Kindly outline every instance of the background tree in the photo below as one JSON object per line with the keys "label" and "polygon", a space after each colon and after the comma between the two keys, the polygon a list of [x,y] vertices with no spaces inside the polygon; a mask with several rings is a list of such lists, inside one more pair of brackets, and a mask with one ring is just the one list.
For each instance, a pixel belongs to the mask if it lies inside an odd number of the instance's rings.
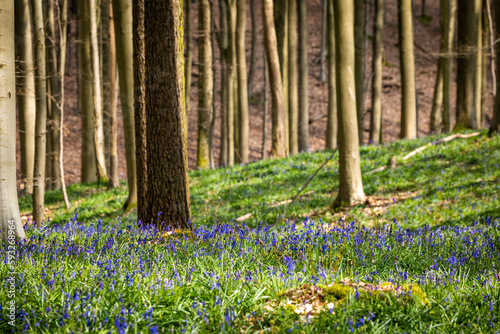
{"label": "background tree", "polygon": [[198,135],[197,164],[197,168],[210,168],[210,158],[211,154],[210,136],[213,114],[213,80],[211,30],[211,8],[208,0],[199,0],[198,15],[199,13],[199,33],[198,44],[199,52],[198,54],[199,58],[198,65],[199,69],[198,90]]}
{"label": "background tree", "polygon": [[78,0],[78,39],[81,43],[78,43],[78,72],[79,106],[81,113],[81,182],[86,183],[97,181],[97,165],[94,141],[94,130],[93,113],[94,109],[93,102],[92,77],[90,42],[90,9],[88,0]]}
{"label": "background tree", "polygon": [[99,180],[107,182],[108,178],[107,174],[104,151],[104,141],[103,122],[102,101],[101,84],[100,73],[100,67],[99,48],[97,32],[97,11],[96,0],[89,0],[90,8],[90,26],[91,48],[92,72],[93,101],[94,103],[94,142],[96,155],[97,171]]}
{"label": "background tree", "polygon": [[328,34],[327,38],[328,60],[328,113],[327,118],[326,141],[326,149],[335,149],[337,146],[338,129],[337,103],[336,80],[336,64],[335,33],[334,10],[333,0],[327,0],[327,28]]}
{"label": "background tree", "polygon": [[255,73],[255,68],[257,60],[257,53],[256,49],[257,43],[257,20],[256,7],[255,0],[250,0],[251,27],[251,45],[250,62],[248,76],[248,96],[251,97],[253,93],[253,84]]}
{"label": "background tree", "polygon": [[129,211],[137,205],[137,179],[135,144],[134,101],[134,86],[133,63],[132,18],[132,0],[113,0],[113,14],[116,38],[117,60],[119,77],[120,95],[124,129],[128,188],[129,192],[128,197],[123,207],[125,211]]}
{"label": "background tree", "polygon": [[382,86],[383,58],[383,36],[384,14],[384,0],[375,0],[375,13],[373,31],[374,31],[373,42],[373,55],[372,60],[373,64],[372,93],[372,107],[370,131],[370,142],[374,144],[378,144],[382,142],[382,104],[381,100],[382,96]]}
{"label": "background tree", "polygon": [[147,157],[148,161],[147,172],[148,207],[146,223],[158,219],[160,223],[164,221],[169,226],[178,226],[182,228],[187,228],[190,217],[187,151],[186,117],[184,99],[184,73],[182,5],[182,0],[169,0],[165,1],[145,1],[145,62],[147,70],[146,75],[146,94],[145,105],[147,117]]}
{"label": "background tree", "polygon": [[365,39],[364,4],[364,0],[355,0],[354,7],[354,25],[355,47],[355,74],[356,80],[355,84],[356,88],[356,101],[357,109],[358,129],[359,143],[362,144],[364,131],[363,121],[364,115],[364,83],[365,71],[364,67],[365,47],[364,43]]}
{"label": "background tree", "polygon": [[0,106],[0,147],[0,185],[0,231],[5,239],[8,237],[9,227],[9,222],[13,221],[15,228],[15,235],[19,238],[26,238],[20,218],[16,185],[16,103],[15,94],[16,90],[15,73],[15,59],[14,0],[7,0],[0,2],[0,38],[0,65]]}
{"label": "background tree", "polygon": [[264,32],[265,48],[269,71],[272,100],[272,142],[271,157],[282,157],[286,156],[285,134],[284,113],[282,86],[276,36],[273,15],[273,5],[272,0],[263,0],[262,5]]}
{"label": "background tree", "polygon": [[115,31],[113,17],[113,10],[111,0],[102,0],[102,25],[103,43],[102,47],[103,53],[102,57],[103,59],[103,100],[104,132],[105,150],[108,163],[107,164],[108,173],[109,177],[108,188],[113,188],[119,186],[118,167],[117,138],[117,101],[116,48]]}
{"label": "background tree", "polygon": [[[239,113],[238,117],[239,125],[239,149],[240,163],[248,163],[249,155],[249,117],[248,98],[247,75],[246,63],[245,42],[246,7],[246,0],[239,0],[237,3],[237,15],[236,38],[236,49],[237,59],[238,81],[237,85],[238,89],[238,109]],[[207,37],[208,40],[209,33]]]}
{"label": "background tree", "polygon": [[21,169],[22,175],[21,186],[26,194],[32,194],[33,190],[33,179],[35,139],[35,124],[36,110],[35,89],[33,59],[31,15],[29,4],[29,0],[20,0],[15,2],[15,15],[16,57],[19,62],[15,65],[19,75],[16,75],[17,97],[17,102],[19,117],[20,149],[21,151]]}
{"label": "background tree", "polygon": [[457,60],[457,91],[456,114],[456,126],[463,127],[477,128],[476,115],[476,97],[475,82],[478,52],[477,48],[478,30],[478,18],[480,15],[479,9],[481,0],[458,0],[458,5],[457,9],[458,15],[458,29],[457,33],[459,58]]}
{"label": "background tree", "polygon": [[411,0],[398,0],[399,37],[401,80],[401,129],[400,138],[409,139],[413,139],[417,137],[417,120],[415,74],[415,70],[413,44],[413,28],[412,5]]}
{"label": "background tree", "polygon": [[319,61],[320,59],[320,81],[322,84],[326,82],[326,62],[328,50],[327,49],[328,29],[327,24],[328,26],[328,0],[321,0],[321,4],[323,12],[322,16],[321,35],[321,47]]}
{"label": "background tree", "polygon": [[189,113],[189,107],[191,86],[192,74],[192,60],[193,56],[192,47],[192,31],[191,24],[192,26],[191,17],[191,12],[192,0],[185,0],[186,8],[185,14],[186,18],[185,23],[185,97],[185,110],[188,115]]}
{"label": "background tree", "polygon": [[288,4],[288,72],[288,115],[289,123],[288,121],[289,129],[289,152],[293,155],[299,153],[298,135],[299,113],[298,81],[298,39],[297,28],[298,24],[297,9],[297,1],[291,0]]}
{"label": "background tree", "polygon": [[308,50],[307,39],[308,32],[307,31],[307,5],[306,0],[298,0],[299,44],[299,115],[298,138],[298,148],[300,152],[309,152],[309,105],[308,82],[308,59],[307,54]]}
{"label": "background tree", "polygon": [[482,24],[482,17],[483,11],[482,6],[483,0],[479,0],[477,4],[477,16],[475,17],[476,31],[477,36],[476,39],[476,43],[475,47],[476,51],[475,66],[474,89],[475,101],[475,112],[474,114],[476,127],[479,128],[481,127],[482,104],[482,72],[483,68],[482,63],[483,63]]}
{"label": "background tree", "polygon": [[336,67],[337,83],[339,146],[339,192],[333,206],[349,206],[364,201],[365,199],[361,175],[356,107],[356,98],[353,93],[355,90],[355,46],[353,26],[354,26],[354,5],[353,0],[333,0],[334,5],[336,44],[336,49],[343,52],[336,52]]}
{"label": "background tree", "polygon": [[35,32],[35,51],[34,55],[35,63],[35,84],[36,106],[35,143],[34,181],[33,190],[33,219],[37,224],[40,227],[44,218],[44,200],[45,184],[46,132],[45,134],[47,115],[46,82],[45,53],[45,41],[43,15],[42,0],[32,0],[34,30]]}
{"label": "background tree", "polygon": [[[495,133],[500,133],[500,93],[497,91],[495,97],[494,110],[492,123],[490,129],[490,134]],[[495,12],[495,27],[496,25],[495,36],[497,40],[500,36],[500,8],[499,4],[494,6]],[[496,43],[495,45],[496,59],[495,57],[496,63],[496,78],[500,78],[500,43]],[[497,90],[500,86],[497,82]]]}
{"label": "background tree", "polygon": [[289,109],[288,97],[289,93],[288,82],[288,65],[289,61],[288,52],[288,32],[289,28],[288,17],[288,12],[287,8],[292,1],[286,0],[274,0],[273,2],[274,22],[276,34],[280,70],[283,88],[282,91],[284,112],[285,132],[285,145],[288,152],[289,148],[289,131],[288,127]]}

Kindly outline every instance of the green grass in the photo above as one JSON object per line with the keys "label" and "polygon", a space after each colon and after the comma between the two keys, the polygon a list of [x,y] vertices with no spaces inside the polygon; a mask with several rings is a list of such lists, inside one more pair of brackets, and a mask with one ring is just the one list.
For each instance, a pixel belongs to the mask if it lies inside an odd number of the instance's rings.
{"label": "green grass", "polygon": [[[370,174],[373,169],[387,165],[392,156],[401,157],[413,150],[437,139],[433,136],[411,141],[401,141],[381,146],[365,146],[361,148],[361,161],[365,194],[374,198],[374,205],[360,205],[346,212],[334,212],[329,208],[338,191],[338,154],[321,170],[294,203],[277,205],[293,198],[308,179],[331,155],[329,151],[301,154],[283,159],[261,161],[231,168],[223,168],[190,172],[192,221],[198,223],[232,222],[247,214],[253,215],[245,222],[254,226],[258,223],[273,224],[282,223],[286,220],[302,220],[307,217],[328,222],[345,215],[352,217],[369,226],[380,226],[395,219],[406,227],[417,227],[425,224],[434,225],[469,223],[480,218],[500,216],[499,196],[500,192],[500,136],[488,138],[484,131],[481,136],[468,139],[458,139],[443,145],[434,146],[405,161],[399,160],[396,168]],[[122,182],[117,189],[106,190],[105,185],[91,184],[75,184],[68,187],[68,194],[74,208],[68,210],[64,209],[61,191],[47,191],[46,200],[50,218],[53,223],[67,222],[77,213],[80,221],[89,222],[100,219],[107,223],[113,222],[119,217],[128,223],[136,220],[135,212],[124,216],[121,210],[127,196],[126,184]],[[25,197],[20,200],[20,211],[28,214],[31,210],[31,197]]]}

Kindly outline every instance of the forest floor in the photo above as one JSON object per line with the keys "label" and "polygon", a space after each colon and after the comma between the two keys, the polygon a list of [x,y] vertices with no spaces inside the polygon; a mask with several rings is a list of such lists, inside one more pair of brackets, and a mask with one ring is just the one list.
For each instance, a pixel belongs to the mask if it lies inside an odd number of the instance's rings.
{"label": "forest floor", "polygon": [[[439,17],[439,1],[427,1],[426,11],[427,19],[419,19],[421,1],[415,1],[414,7],[416,80],[418,93],[419,121],[419,136],[429,135],[429,124],[436,74],[440,40]],[[386,61],[383,71],[383,141],[387,143],[398,139],[400,128],[400,97],[401,87],[400,83],[397,23],[397,0],[386,0],[386,7],[384,33],[384,44]],[[72,42],[68,65],[65,94],[64,153],[64,167],[67,184],[80,183],[81,160],[81,126],[77,95],[76,47]],[[308,0],[308,39],[309,81],[309,101],[310,119],[315,119],[327,112],[327,84],[320,82],[320,67],[319,58],[321,47],[321,25],[323,12],[320,0]],[[263,112],[263,38],[260,6],[257,6],[258,41],[257,46],[257,63],[254,81],[253,96],[250,100],[250,160],[255,161],[261,159]],[[197,46],[193,41],[193,78],[190,96],[189,119],[188,148],[189,165],[191,170],[196,167],[197,124]],[[370,6],[366,29],[368,37],[366,56],[364,138],[367,143],[371,105],[371,46],[373,6]],[[310,124],[310,151],[324,150],[326,122],[324,118]],[[118,136],[119,174],[121,178],[126,179],[125,147],[120,108],[118,114]],[[214,138],[215,161],[218,161],[220,138],[220,104],[218,99]],[[247,60],[250,56],[251,24],[249,11],[247,17]],[[491,119],[493,98],[490,84],[487,99],[487,119]],[[197,20],[197,7],[194,3],[192,15],[194,34],[196,38]],[[215,46],[218,84],[220,85],[219,49]],[[270,151],[271,139],[271,122],[269,118],[267,134],[267,150]],[[18,182],[20,182],[20,158],[18,149]],[[452,86],[452,102],[455,98],[455,84]],[[71,31],[75,31],[73,23]]]}
{"label": "forest floor", "polygon": [[[345,211],[330,208],[338,189],[338,153],[331,151],[304,153],[293,157],[265,160],[235,167],[190,172],[193,231],[158,230],[154,227],[138,227],[134,212],[124,216],[120,210],[127,193],[125,180],[117,189],[107,190],[103,184],[72,184],[68,188],[72,209],[63,209],[61,191],[49,190],[46,195],[48,221],[42,229],[27,227],[27,240],[17,242],[13,263],[19,275],[15,276],[16,327],[30,333],[104,332],[123,333],[221,333],[348,333],[352,332],[401,333],[495,332],[500,325],[500,206],[500,136],[489,137],[484,131],[468,138],[441,143],[436,136],[361,148],[361,164],[367,201]],[[11,330],[4,308],[0,308],[0,332]],[[25,217],[31,209],[30,197],[22,197],[19,204]],[[295,202],[290,202],[307,181],[324,164]],[[12,269],[1,263],[0,278],[12,275]],[[7,289],[0,289],[0,305],[8,305]],[[7,254],[7,243],[0,243],[0,254]],[[404,157],[422,147],[427,147],[409,158]]]}

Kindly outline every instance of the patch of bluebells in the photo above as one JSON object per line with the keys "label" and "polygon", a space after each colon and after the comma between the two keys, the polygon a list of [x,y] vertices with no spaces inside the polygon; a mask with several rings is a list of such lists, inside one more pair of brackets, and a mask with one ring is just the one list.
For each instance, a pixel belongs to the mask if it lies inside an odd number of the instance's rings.
{"label": "patch of bluebells", "polygon": [[[156,226],[104,225],[99,221],[89,224],[79,223],[76,217],[67,224],[49,229],[28,228],[28,240],[18,242],[16,250],[16,313],[17,328],[24,328],[24,332],[41,331],[109,331],[126,333],[136,329],[154,334],[164,328],[187,332],[200,331],[226,332],[238,326],[277,292],[304,284],[326,284],[348,277],[367,282],[390,282],[394,284],[418,284],[426,293],[432,303],[462,305],[466,295],[478,296],[468,305],[475,313],[476,307],[484,311],[479,322],[498,329],[499,299],[500,221],[490,219],[467,226],[422,227],[417,229],[403,229],[396,221],[381,228],[369,228],[354,222],[339,221],[325,230],[326,225],[308,220],[274,227],[261,225],[254,227],[243,224],[193,225],[192,234],[175,231],[166,237]],[[342,325],[354,330],[384,318],[370,311],[360,317],[347,319]],[[3,304],[7,302],[5,279],[0,294],[0,329],[7,328]],[[0,246],[0,276],[7,276],[6,255],[7,245],[3,242]],[[357,289],[352,303],[361,302]],[[336,309],[325,312],[334,314],[343,311]]]}

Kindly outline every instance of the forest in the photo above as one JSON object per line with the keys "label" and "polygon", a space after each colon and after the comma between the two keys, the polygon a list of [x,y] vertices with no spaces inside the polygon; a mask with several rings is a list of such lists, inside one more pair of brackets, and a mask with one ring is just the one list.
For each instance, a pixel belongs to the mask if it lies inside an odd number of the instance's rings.
{"label": "forest", "polygon": [[485,0],[0,0],[0,333],[400,333],[497,333],[500,325],[500,69],[500,1]]}

